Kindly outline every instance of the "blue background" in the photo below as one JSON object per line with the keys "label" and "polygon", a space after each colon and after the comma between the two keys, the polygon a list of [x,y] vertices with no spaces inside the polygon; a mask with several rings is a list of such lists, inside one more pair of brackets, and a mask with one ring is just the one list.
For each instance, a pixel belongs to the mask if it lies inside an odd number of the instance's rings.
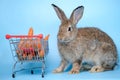
{"label": "blue background", "polygon": [[[93,27],[97,27],[99,28],[108,34],[114,41],[116,45],[118,50],[118,54],[120,54],[120,4],[120,0],[68,0],[20,0],[0,0],[0,80],[13,80],[11,76],[12,72],[12,67],[14,63],[14,61],[11,52],[8,40],[5,39],[5,35],[8,34],[27,34],[30,27],[32,26],[34,29],[34,34],[37,34],[42,33],[45,35],[50,34],[49,45],[50,51],[47,57],[46,64],[47,66],[45,78],[42,79],[45,80],[91,80],[99,80],[103,79],[110,80],[116,80],[120,79],[120,68],[118,65],[114,71],[109,71],[98,73],[90,73],[87,71],[81,72],[78,74],[73,75],[69,75],[68,72],[69,71],[71,67],[68,68],[65,72],[57,74],[53,74],[52,71],[53,70],[59,65],[60,61],[59,53],[58,52],[57,47],[56,36],[59,28],[60,22],[52,6],[50,5],[53,3],[59,6],[66,14],[68,18],[70,16],[72,11],[78,6],[82,5],[85,7],[84,14],[82,18],[79,22],[77,26],[80,27],[84,27],[88,26]],[[41,78],[40,74],[41,73],[36,70],[35,74],[31,75],[28,71],[21,72],[16,74],[16,78],[14,80],[40,80]]]}

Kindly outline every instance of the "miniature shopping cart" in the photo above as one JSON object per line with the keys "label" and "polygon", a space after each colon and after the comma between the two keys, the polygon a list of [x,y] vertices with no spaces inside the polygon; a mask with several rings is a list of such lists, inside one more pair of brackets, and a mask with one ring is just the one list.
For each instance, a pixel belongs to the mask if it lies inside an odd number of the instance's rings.
{"label": "miniature shopping cart", "polygon": [[[35,73],[33,71],[33,69],[40,68],[41,72],[41,76],[44,77],[45,69],[46,68],[45,63],[46,55],[47,55],[49,51],[48,40],[44,40],[43,37],[43,35],[41,34],[32,36],[24,35],[11,35],[7,34],[6,37],[6,39],[10,40],[9,41],[12,54],[13,57],[15,61],[15,63],[13,67],[12,73],[12,77],[15,78],[15,76],[16,72],[17,72],[30,69],[31,70],[31,74]],[[40,62],[41,64],[41,66],[37,67],[28,68],[28,69],[21,68],[18,70],[16,70],[16,66],[18,62],[21,66],[23,63],[27,63],[28,62],[34,62],[32,63],[36,62]]]}

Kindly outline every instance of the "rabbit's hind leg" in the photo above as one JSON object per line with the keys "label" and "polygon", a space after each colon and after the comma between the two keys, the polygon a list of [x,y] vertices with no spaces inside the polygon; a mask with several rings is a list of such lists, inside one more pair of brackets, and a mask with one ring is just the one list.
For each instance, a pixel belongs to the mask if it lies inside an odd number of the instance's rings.
{"label": "rabbit's hind leg", "polygon": [[98,66],[93,66],[90,71],[92,73],[99,72],[103,72],[105,70],[102,66],[96,65]]}

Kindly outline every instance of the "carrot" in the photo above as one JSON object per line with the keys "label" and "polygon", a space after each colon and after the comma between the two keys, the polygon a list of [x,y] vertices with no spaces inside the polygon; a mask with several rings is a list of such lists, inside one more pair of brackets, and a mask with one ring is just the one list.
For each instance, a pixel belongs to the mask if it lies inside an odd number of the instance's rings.
{"label": "carrot", "polygon": [[24,43],[24,39],[22,39],[24,38],[20,39],[20,41],[18,45],[19,50],[20,49]]}
{"label": "carrot", "polygon": [[[28,47],[30,46],[26,43],[29,43],[29,41],[26,41],[22,38],[19,43],[18,46],[18,48],[21,48],[24,44],[24,47]],[[28,36],[33,36],[33,28],[31,26],[28,33]]]}
{"label": "carrot", "polygon": [[39,49],[41,49],[42,45],[41,46],[40,38],[36,38],[36,47]]}
{"label": "carrot", "polygon": [[24,52],[22,56],[23,58],[24,60],[27,56],[26,52],[25,54]]}
{"label": "carrot", "polygon": [[29,54],[28,57],[29,60],[32,60],[33,56],[32,54]]}
{"label": "carrot", "polygon": [[33,43],[33,48],[36,49],[37,47],[36,43]]}
{"label": "carrot", "polygon": [[37,49],[41,49],[41,44],[39,42],[37,47],[39,48]]}
{"label": "carrot", "polygon": [[40,50],[39,55],[41,58],[44,57],[44,50]]}
{"label": "carrot", "polygon": [[33,36],[34,32],[33,33],[33,28],[31,26],[28,33],[28,36]]}
{"label": "carrot", "polygon": [[44,39],[44,40],[48,40],[50,35],[48,34]]}
{"label": "carrot", "polygon": [[[30,27],[28,32],[28,36],[33,36],[34,32],[33,33],[33,29],[34,28]],[[30,44],[27,46],[30,47],[31,47],[33,42],[32,39],[33,38],[27,38],[29,39],[25,42]]]}
{"label": "carrot", "polygon": [[[32,43],[31,39],[32,39],[33,38],[29,38],[30,40],[26,41],[23,37],[22,40],[21,38],[19,44],[18,42],[18,47],[19,49],[24,48],[29,48],[33,45],[30,43]],[[31,26],[28,33],[28,36],[33,36],[33,28]],[[22,58],[24,58],[28,57],[27,56],[26,52],[25,54],[24,52],[22,56],[24,57]],[[20,52],[17,51],[18,55]],[[31,56],[30,57],[31,59]]]}

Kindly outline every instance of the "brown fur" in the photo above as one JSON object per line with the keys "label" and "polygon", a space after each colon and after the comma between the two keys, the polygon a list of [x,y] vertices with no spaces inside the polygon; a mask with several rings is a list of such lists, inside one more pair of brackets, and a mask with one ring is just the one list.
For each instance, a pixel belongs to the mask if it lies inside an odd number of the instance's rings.
{"label": "brown fur", "polygon": [[78,28],[76,26],[77,23],[82,16],[84,8],[85,7],[81,6],[78,7],[74,10],[73,11],[71,16],[70,19],[67,19],[64,13],[61,9],[54,5],[53,6],[58,16],[61,21],[61,23],[57,37],[58,39],[58,47],[61,58],[62,59],[61,62],[60,66],[54,70],[55,73],[62,72],[65,68],[68,62],[72,63],[73,66],[70,72],[69,72],[70,74],[79,73],[79,71],[83,65],[81,64],[85,62],[86,62],[92,66],[90,70],[90,72],[101,72],[107,70],[112,70],[116,64],[117,60],[117,50],[115,45],[112,39],[104,32],[97,28],[92,27]]}

